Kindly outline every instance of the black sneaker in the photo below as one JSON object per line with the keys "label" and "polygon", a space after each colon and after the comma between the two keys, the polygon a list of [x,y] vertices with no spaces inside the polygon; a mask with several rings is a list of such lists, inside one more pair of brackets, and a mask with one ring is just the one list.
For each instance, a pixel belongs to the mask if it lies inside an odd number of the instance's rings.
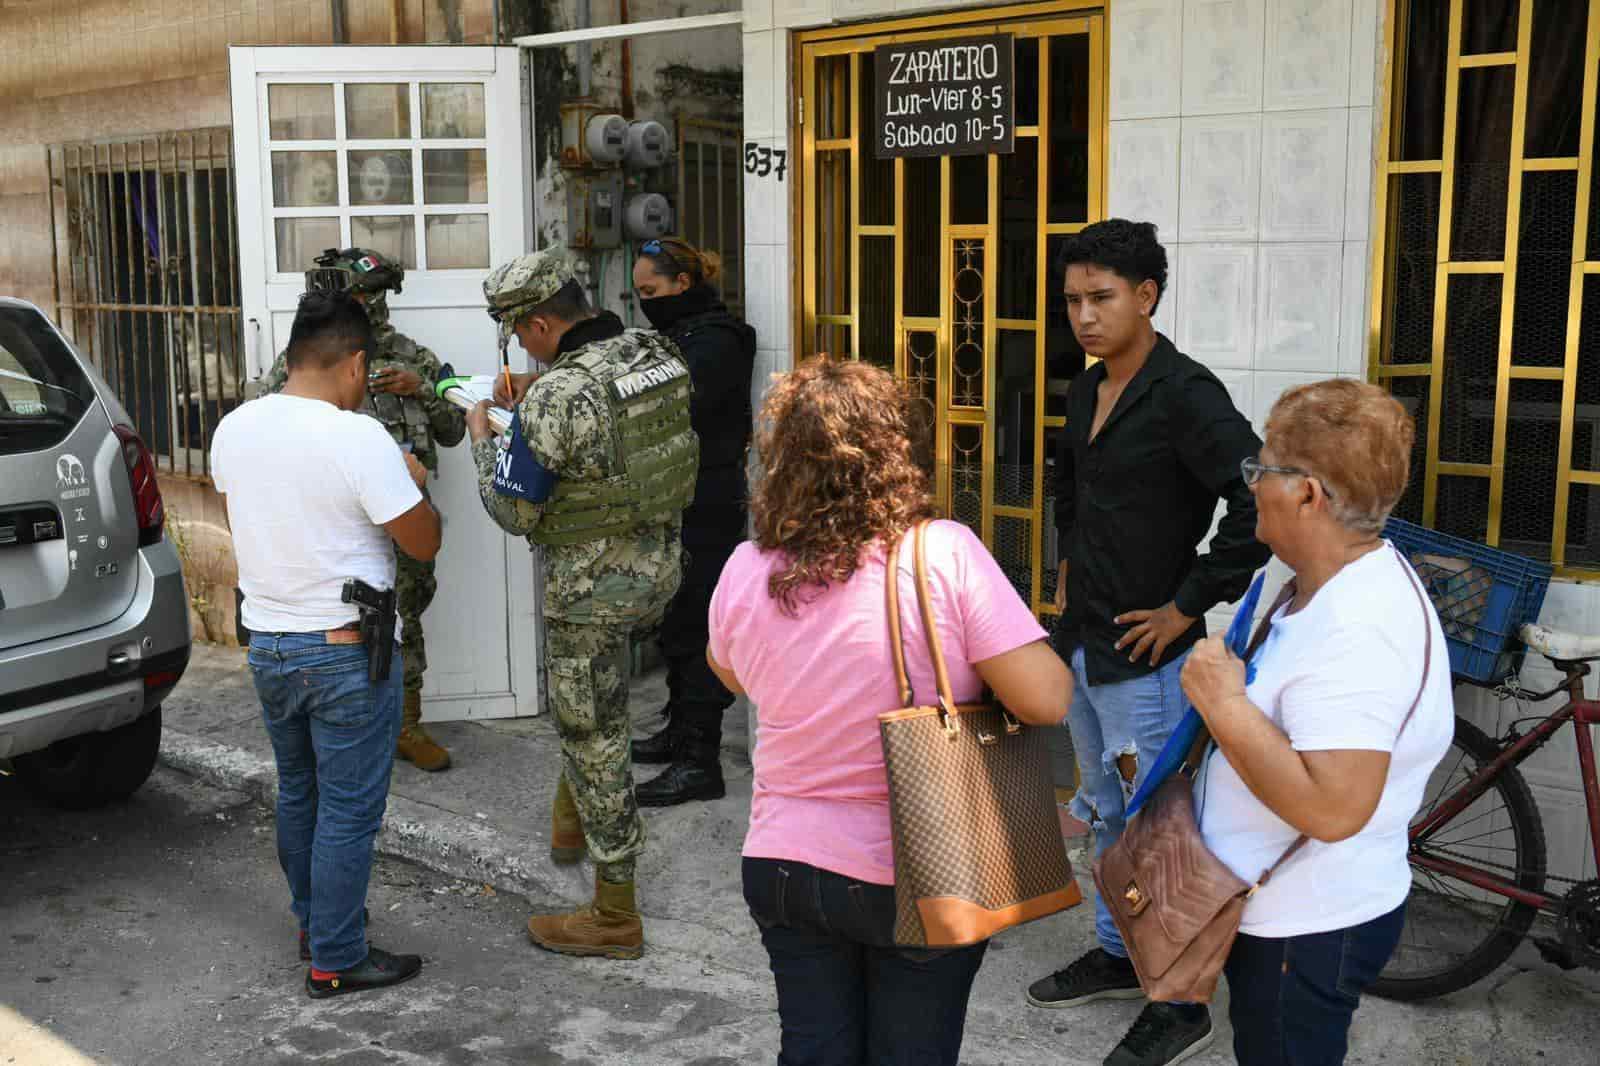
{"label": "black sneaker", "polygon": [[1171,1066],[1203,1052],[1213,1043],[1214,1035],[1209,1009],[1203,1005],[1178,1005],[1153,1001],[1146,1006],[1121,1042],[1104,1061],[1104,1066]]}
{"label": "black sneaker", "polygon": [[328,979],[316,979],[308,969],[305,984],[309,998],[318,999],[393,986],[408,981],[421,971],[422,958],[416,954],[397,955],[369,945],[369,954],[363,962],[355,966],[338,972]]}
{"label": "black sneaker", "polygon": [[1142,998],[1144,994],[1131,960],[1110,955],[1097,946],[1063,969],[1034,983],[1027,991],[1028,1002],[1036,1007],[1061,1008],[1081,1005],[1098,1000]]}

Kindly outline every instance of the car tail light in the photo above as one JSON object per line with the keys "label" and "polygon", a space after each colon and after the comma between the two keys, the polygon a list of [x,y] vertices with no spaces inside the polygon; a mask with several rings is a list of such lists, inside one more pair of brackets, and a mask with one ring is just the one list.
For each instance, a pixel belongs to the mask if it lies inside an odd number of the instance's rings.
{"label": "car tail light", "polygon": [[181,679],[181,673],[174,671],[164,671],[145,675],[144,680],[145,689],[151,689],[174,685]]}
{"label": "car tail light", "polygon": [[157,479],[153,456],[137,433],[128,426],[116,426],[114,430],[121,443],[123,456],[128,472],[134,500],[134,508],[139,530],[139,544],[144,547],[159,542],[164,534],[164,507]]}

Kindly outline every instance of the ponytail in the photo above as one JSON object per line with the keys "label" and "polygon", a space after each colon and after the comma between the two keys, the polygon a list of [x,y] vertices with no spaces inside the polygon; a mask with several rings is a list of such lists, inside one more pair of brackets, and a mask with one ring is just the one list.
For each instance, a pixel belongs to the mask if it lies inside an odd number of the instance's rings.
{"label": "ponytail", "polygon": [[715,252],[699,250],[689,243],[678,238],[666,237],[647,241],[640,247],[639,258],[650,262],[654,273],[669,278],[682,274],[687,275],[692,286],[711,282],[721,275],[722,257]]}

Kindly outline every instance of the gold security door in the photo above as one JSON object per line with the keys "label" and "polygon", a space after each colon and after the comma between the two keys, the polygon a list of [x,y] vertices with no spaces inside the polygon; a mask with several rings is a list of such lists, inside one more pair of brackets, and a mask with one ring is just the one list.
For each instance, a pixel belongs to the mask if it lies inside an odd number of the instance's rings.
{"label": "gold security door", "polygon": [[[801,230],[800,357],[824,353],[883,365],[910,382],[926,404],[935,429],[937,494],[945,513],[978,531],[1024,598],[1042,615],[1053,613],[1055,553],[1050,470],[1057,435],[1064,425],[1066,381],[1085,364],[1068,326],[1055,254],[1064,238],[1105,215],[1106,60],[1103,16],[1066,14],[1069,5],[1031,4],[992,8],[976,23],[970,12],[808,33],[799,38]],[[874,51],[879,45],[999,32],[1015,34],[1015,139],[1012,153],[878,160],[874,150]]]}

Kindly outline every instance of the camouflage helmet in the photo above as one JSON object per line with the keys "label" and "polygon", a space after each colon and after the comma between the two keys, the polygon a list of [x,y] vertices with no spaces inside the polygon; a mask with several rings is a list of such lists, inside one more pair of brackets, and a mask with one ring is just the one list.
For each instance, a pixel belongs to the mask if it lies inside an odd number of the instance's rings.
{"label": "camouflage helmet", "polygon": [[559,252],[545,251],[520,256],[494,269],[483,281],[483,290],[488,306],[488,314],[498,323],[501,345],[506,345],[516,322],[534,308],[557,294],[568,283],[577,281],[576,273],[570,262]]}
{"label": "camouflage helmet", "polygon": [[404,273],[403,266],[389,257],[374,251],[357,247],[342,249],[328,249],[315,260],[316,267],[305,272],[306,291],[356,291],[370,293],[381,293],[387,290],[401,292]]}

